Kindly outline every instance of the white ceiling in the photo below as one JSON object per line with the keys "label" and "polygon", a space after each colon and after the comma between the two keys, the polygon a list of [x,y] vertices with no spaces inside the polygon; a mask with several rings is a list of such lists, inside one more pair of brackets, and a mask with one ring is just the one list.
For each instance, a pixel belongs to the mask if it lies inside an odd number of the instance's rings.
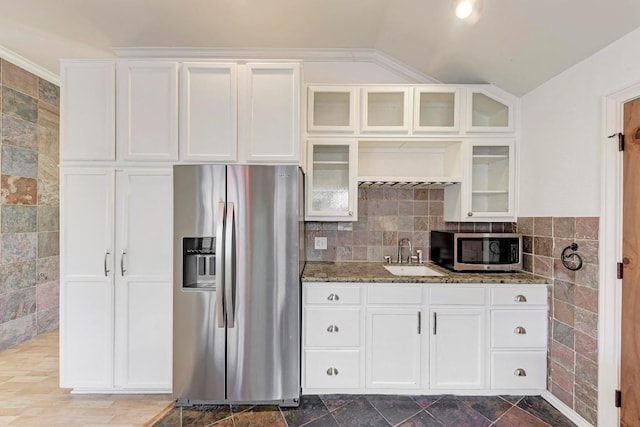
{"label": "white ceiling", "polygon": [[113,56],[112,47],[293,48],[321,48],[376,49],[444,83],[492,83],[516,95],[521,95],[624,35],[640,26],[640,0],[485,0],[480,19],[474,24],[458,21],[452,15],[451,0],[0,0],[0,45],[57,74],[60,58],[93,58]]}

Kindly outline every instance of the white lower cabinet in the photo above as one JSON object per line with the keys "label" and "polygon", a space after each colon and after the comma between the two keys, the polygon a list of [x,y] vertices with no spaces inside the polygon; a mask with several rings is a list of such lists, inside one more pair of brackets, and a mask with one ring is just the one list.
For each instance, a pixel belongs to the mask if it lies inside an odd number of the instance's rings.
{"label": "white lower cabinet", "polygon": [[543,350],[541,351],[493,351],[491,354],[491,388],[496,389],[546,389],[546,364],[547,352]]}
{"label": "white lower cabinet", "polygon": [[61,172],[61,232],[60,385],[81,392],[116,391],[167,392],[171,390],[172,338],[172,171],[167,169],[63,168]]}
{"label": "white lower cabinet", "polygon": [[547,374],[547,285],[471,284],[460,285],[443,283],[409,284],[387,283],[320,283],[304,282],[303,287],[303,393],[312,394],[335,393],[384,393],[386,389],[401,394],[457,393],[496,394],[507,392],[518,394],[536,394],[545,389]]}
{"label": "white lower cabinet", "polygon": [[414,309],[373,308],[367,309],[366,332],[366,388],[420,388],[421,362],[421,313],[420,308]]}
{"label": "white lower cabinet", "polygon": [[363,386],[363,335],[364,327],[361,288],[360,284],[338,284],[327,286],[303,286],[303,293],[303,361],[302,383],[303,389],[320,391],[325,390],[360,390]]}
{"label": "white lower cabinet", "polygon": [[491,320],[490,337],[491,342],[490,383],[491,389],[501,389],[507,392],[514,390],[534,390],[546,388],[547,359],[547,333],[548,329],[547,290],[541,287],[513,286],[492,289],[490,316]]}
{"label": "white lower cabinet", "polygon": [[310,389],[358,389],[361,383],[360,366],[360,359],[361,355],[359,350],[305,350],[304,357],[304,362],[307,367],[305,374],[306,387]]}

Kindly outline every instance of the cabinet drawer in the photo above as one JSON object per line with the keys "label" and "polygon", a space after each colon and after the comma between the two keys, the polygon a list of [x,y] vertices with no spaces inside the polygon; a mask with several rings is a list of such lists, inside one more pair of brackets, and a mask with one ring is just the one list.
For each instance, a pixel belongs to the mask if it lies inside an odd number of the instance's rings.
{"label": "cabinet drawer", "polygon": [[528,352],[515,352],[492,352],[491,359],[491,387],[494,389],[545,389],[546,385],[547,369],[546,364],[547,358],[546,351]]}
{"label": "cabinet drawer", "polygon": [[451,284],[452,287],[448,288],[431,288],[430,291],[429,303],[435,305],[443,304],[446,305],[484,305],[485,301],[485,289],[481,287],[468,288],[470,287],[461,288]]}
{"label": "cabinet drawer", "polygon": [[305,353],[305,388],[325,388],[329,389],[352,388],[358,388],[360,384],[360,351],[356,350],[347,350],[325,351],[307,350]]}
{"label": "cabinet drawer", "polygon": [[305,303],[310,304],[345,305],[359,305],[361,300],[361,286],[357,285],[347,285],[323,284],[321,285],[314,285],[312,286],[306,285],[305,292]]}
{"label": "cabinet drawer", "polygon": [[373,284],[368,286],[367,295],[367,304],[399,304],[422,305],[422,287],[407,287],[400,285],[377,285]]}
{"label": "cabinet drawer", "polygon": [[304,339],[305,346],[310,347],[352,347],[359,346],[360,340],[360,309],[352,308],[345,309],[335,308],[331,308],[307,307],[304,311],[305,316]]}
{"label": "cabinet drawer", "polygon": [[546,347],[547,343],[547,310],[494,310],[491,313],[491,343],[492,347]]}
{"label": "cabinet drawer", "polygon": [[491,288],[491,301],[492,305],[510,305],[519,306],[542,305],[547,305],[547,288],[534,287],[536,288],[526,287],[511,287]]}

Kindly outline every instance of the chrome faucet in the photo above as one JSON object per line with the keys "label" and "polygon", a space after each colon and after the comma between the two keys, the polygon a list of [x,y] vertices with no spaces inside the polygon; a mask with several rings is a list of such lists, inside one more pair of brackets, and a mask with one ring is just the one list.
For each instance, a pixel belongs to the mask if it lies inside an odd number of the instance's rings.
{"label": "chrome faucet", "polygon": [[404,247],[408,247],[409,249],[409,255],[404,259],[406,259],[406,263],[411,263],[412,247],[411,240],[407,238],[403,238],[399,240],[398,245],[398,264],[403,264],[402,249]]}

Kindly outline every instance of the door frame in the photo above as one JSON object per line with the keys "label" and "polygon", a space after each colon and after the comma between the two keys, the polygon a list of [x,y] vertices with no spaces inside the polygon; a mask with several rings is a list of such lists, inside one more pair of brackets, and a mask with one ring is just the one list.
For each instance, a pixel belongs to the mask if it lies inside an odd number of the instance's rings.
{"label": "door frame", "polygon": [[618,149],[617,139],[613,140],[607,136],[623,131],[624,104],[640,97],[640,83],[630,86],[605,96],[603,102],[604,119],[601,140],[602,159],[601,164],[601,205],[599,254],[600,258],[599,297],[599,320],[598,329],[599,333],[598,412],[598,425],[603,427],[620,425],[620,411],[615,406],[615,390],[619,388],[621,359],[621,279],[617,278],[616,264],[622,259],[622,195],[623,159],[622,154]]}

